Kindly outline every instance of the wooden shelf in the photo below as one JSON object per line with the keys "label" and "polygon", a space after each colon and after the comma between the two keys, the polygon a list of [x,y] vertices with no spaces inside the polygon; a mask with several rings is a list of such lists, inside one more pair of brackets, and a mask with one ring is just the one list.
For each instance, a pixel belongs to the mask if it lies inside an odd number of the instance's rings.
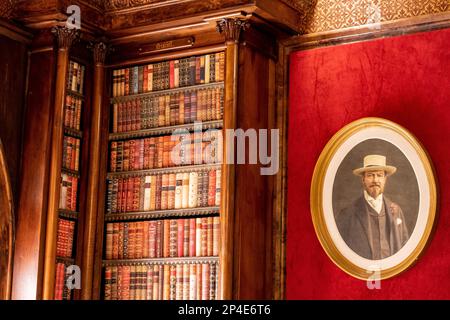
{"label": "wooden shelf", "polygon": [[214,256],[212,257],[188,257],[166,258],[159,258],[137,259],[133,259],[111,260],[103,260],[103,267],[112,266],[126,266],[147,265],[164,264],[162,265],[171,264],[215,264],[219,263],[219,258]]}
{"label": "wooden shelf", "polygon": [[208,170],[216,170],[221,169],[222,164],[202,164],[200,165],[181,166],[175,167],[162,168],[143,170],[130,171],[118,172],[111,172],[107,174],[107,179],[111,180],[115,178],[123,178],[139,176],[152,175],[164,174],[169,173],[175,173],[194,172]]}
{"label": "wooden shelf", "polygon": [[[117,133],[113,133],[108,136],[110,141],[130,139],[133,138],[142,138],[154,136],[167,135],[172,133],[177,130],[186,130],[190,132],[193,132],[195,128],[195,123],[190,123],[188,124],[176,125],[172,126],[158,127],[153,128],[134,131],[121,132]],[[223,120],[216,120],[212,121],[201,122],[201,126],[202,130],[215,129],[221,129],[223,126]]]}
{"label": "wooden shelf", "polygon": [[67,174],[71,176],[78,177],[78,178],[80,177],[80,173],[77,171],[64,168],[62,168],[61,171],[61,173],[63,173]]}
{"label": "wooden shelf", "polygon": [[154,91],[144,93],[114,97],[110,99],[112,104],[116,103],[125,102],[132,100],[146,98],[150,98],[150,97],[182,92],[212,88],[224,88],[224,81],[219,81],[221,82],[216,82],[205,84],[194,85],[190,86],[186,86],[177,88]]}
{"label": "wooden shelf", "polygon": [[60,262],[65,264],[72,265],[75,263],[75,259],[67,257],[61,257],[57,256],[56,259],[57,262]]}
{"label": "wooden shelf", "polygon": [[66,94],[71,95],[84,101],[84,95],[78,92],[68,89],[66,89]]}
{"label": "wooden shelf", "polygon": [[105,213],[105,221],[111,222],[112,221],[121,221],[153,219],[169,218],[178,217],[176,218],[185,217],[194,217],[214,215],[218,215],[220,210],[220,206],[215,206],[211,207],[203,207],[180,209],[159,210],[151,211],[136,212],[118,213]]}
{"label": "wooden shelf", "polygon": [[72,128],[64,127],[64,134],[69,136],[81,139],[82,137],[82,132],[79,130],[74,129]]}
{"label": "wooden shelf", "polygon": [[78,220],[79,213],[78,212],[65,209],[59,209],[58,212],[59,212],[59,216],[63,218],[73,219],[74,220]]}

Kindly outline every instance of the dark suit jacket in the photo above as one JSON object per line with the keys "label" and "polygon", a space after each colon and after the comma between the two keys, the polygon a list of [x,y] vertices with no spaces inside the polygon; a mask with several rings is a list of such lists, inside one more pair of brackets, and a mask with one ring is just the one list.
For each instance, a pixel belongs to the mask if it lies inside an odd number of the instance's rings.
{"label": "dark suit jacket", "polygon": [[[362,195],[350,206],[341,211],[336,218],[337,227],[342,237],[346,243],[354,252],[363,257],[368,259],[372,259],[372,252],[368,236],[368,216],[366,208],[366,201]],[[406,226],[406,222],[402,211],[399,205],[393,202],[383,195],[384,202],[387,220],[391,229],[389,240],[392,254],[396,253],[406,242],[409,238],[409,234]],[[399,222],[398,218],[402,220],[400,224]]]}

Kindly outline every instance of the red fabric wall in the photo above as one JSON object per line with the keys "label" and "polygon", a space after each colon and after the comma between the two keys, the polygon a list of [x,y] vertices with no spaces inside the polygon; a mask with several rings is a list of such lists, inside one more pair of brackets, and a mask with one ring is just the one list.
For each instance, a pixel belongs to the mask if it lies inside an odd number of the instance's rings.
{"label": "red fabric wall", "polygon": [[[436,31],[296,52],[291,55],[290,78],[290,95],[288,161],[288,208],[287,231],[287,275],[286,290],[288,299],[450,299],[450,94],[450,29]],[[357,119],[369,116],[382,117],[393,121],[405,127],[417,137],[428,151],[435,166],[440,192],[440,208],[436,231],[426,252],[414,267],[398,276],[381,282],[381,290],[368,290],[365,281],[355,279],[341,271],[327,256],[316,237],[310,213],[310,184],[314,167],[321,151],[333,134],[345,125]]]}

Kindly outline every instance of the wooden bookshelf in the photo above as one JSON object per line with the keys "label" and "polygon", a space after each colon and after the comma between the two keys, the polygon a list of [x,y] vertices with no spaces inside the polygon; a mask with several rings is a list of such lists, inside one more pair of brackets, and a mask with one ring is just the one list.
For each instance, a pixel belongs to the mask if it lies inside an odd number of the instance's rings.
{"label": "wooden bookshelf", "polygon": [[75,260],[77,244],[77,237],[80,202],[81,185],[80,181],[81,175],[82,143],[82,119],[84,111],[84,91],[86,66],[70,58],[68,65],[66,88],[66,97],[64,106],[63,121],[64,125],[63,130],[63,152],[61,168],[62,181],[60,188],[61,192],[58,213],[56,253],[56,268],[54,299],[59,300],[70,300],[74,298],[73,292],[67,288],[65,283],[67,276],[65,271],[68,266],[75,264]]}
{"label": "wooden bookshelf", "polygon": [[224,81],[217,81],[210,83],[204,84],[200,84],[188,86],[184,86],[170,89],[165,89],[136,94],[132,94],[121,96],[111,98],[111,103],[124,102],[131,100],[149,98],[163,95],[187,92],[197,90],[209,89],[216,88],[224,88]]}
{"label": "wooden bookshelf", "polygon": [[210,257],[192,257],[170,258],[162,258],[140,259],[125,259],[107,260],[103,260],[103,266],[122,266],[129,265],[127,266],[136,265],[148,265],[171,264],[215,264],[219,263],[219,258],[214,256]]}
{"label": "wooden bookshelf", "polygon": [[[165,135],[169,135],[178,130],[186,130],[192,133],[196,128],[194,123],[190,124],[185,124],[172,126],[158,127],[153,128],[127,132],[116,133],[112,133],[108,136],[110,141],[122,140],[134,138],[142,138],[156,136]],[[215,120],[209,121],[201,122],[201,126],[202,130],[215,129],[222,129],[223,124],[223,120]]]}
{"label": "wooden bookshelf", "polygon": [[[130,120],[126,118],[124,122],[132,121],[144,121],[146,115],[140,111],[130,115],[127,109],[118,110],[116,104],[143,99],[150,99],[163,96],[162,100],[156,100],[159,117],[165,117],[163,121],[167,123],[169,113],[171,122],[176,122],[180,124],[157,126],[140,130],[120,132],[111,132],[108,137],[108,141],[125,141],[132,138],[140,138],[168,136],[181,128],[190,132],[196,129],[192,120],[205,118],[206,114],[214,115],[223,114],[223,96],[216,96],[224,89],[225,54],[221,51],[206,55],[188,56],[184,58],[168,60],[144,66],[128,66],[124,68],[117,68],[112,71],[112,90],[114,97],[109,100],[115,110],[110,113],[123,120],[123,117],[137,117],[137,120]],[[118,230],[118,223],[123,227],[122,221],[128,225],[132,221],[159,221],[171,218],[170,223],[200,223],[200,228],[210,228],[208,240],[210,244],[205,243],[206,239],[202,237],[202,245],[212,247],[213,220],[205,217],[220,217],[220,206],[200,206],[210,201],[216,202],[217,189],[220,193],[220,181],[216,181],[216,174],[222,169],[221,158],[219,163],[190,165],[180,166],[168,166],[142,170],[108,172],[106,176],[108,182],[107,206],[114,202],[121,201],[122,206],[130,207],[129,196],[133,196],[133,203],[137,200],[135,192],[139,192],[140,203],[159,202],[152,205],[157,210],[129,212],[111,212],[109,207],[104,215],[105,229],[107,223],[112,228],[111,222],[116,222],[113,233],[107,233],[104,247],[117,253],[129,241],[128,234]],[[115,295],[110,296],[109,292],[116,289],[109,283],[117,283],[117,273],[108,267],[128,265],[132,266],[166,264],[201,264],[219,263],[219,256],[209,257],[186,256],[175,258],[128,259],[103,260],[102,264],[104,277],[109,276],[104,282],[102,297],[115,299]],[[193,233],[185,234],[180,230],[175,233],[172,229],[170,237],[171,246],[183,245],[196,247],[195,240],[200,241],[200,232],[206,238],[206,230],[197,229],[198,235],[192,239],[188,236]],[[133,181],[133,190],[129,191],[129,183],[125,182],[122,187],[114,188],[111,181],[119,179],[136,179],[136,177],[154,177],[157,184],[143,188],[142,184],[137,190]],[[147,152],[140,150],[130,151],[126,145],[116,153],[128,154],[114,161],[150,161],[140,152]],[[203,132],[209,129],[222,129],[224,119],[216,119],[203,122],[201,126],[202,133],[201,137],[202,141],[197,147],[201,148],[203,155]],[[160,240],[162,229],[157,232],[151,233],[147,230],[139,241],[155,243]],[[189,208],[171,208],[177,200],[181,207],[181,182],[183,182],[184,192],[183,196],[189,195]],[[160,152],[164,149],[164,154],[159,152],[157,161],[163,162],[163,158],[173,149],[167,150],[167,145],[160,145]],[[180,184],[175,181],[175,173],[179,179],[181,172],[186,177],[187,172],[189,180],[178,180]],[[219,271],[214,267],[214,274],[207,277],[214,277],[214,287],[219,277],[215,273]],[[137,91],[150,91],[118,96],[132,90]],[[171,96],[169,105],[167,95],[183,94],[183,98]],[[160,90],[153,90],[146,85],[160,85]],[[143,150],[150,148],[143,144],[145,140],[139,140]],[[170,86],[175,88],[161,90],[162,86]],[[199,177],[190,175],[204,171]],[[153,192],[150,199],[150,188],[156,188]],[[208,297],[216,300],[217,296],[214,290],[214,296]],[[187,101],[184,97],[184,93],[189,93]],[[168,233],[163,240],[169,241]],[[169,184],[169,175],[174,179]],[[136,244],[132,246],[146,246],[143,244]],[[127,191],[117,191],[127,187]],[[169,226],[169,221],[165,221],[165,226]],[[201,92],[197,90],[215,90]],[[185,124],[185,115],[189,117]],[[209,82],[211,77],[211,83],[198,83],[201,82]],[[176,118],[172,118],[172,114],[176,114]],[[221,154],[221,150],[213,149]],[[218,251],[218,243],[214,244]],[[174,249],[170,250],[183,250],[183,248]],[[124,201],[124,195],[129,197]],[[167,209],[157,209],[161,206]],[[176,220],[189,218],[191,220]],[[185,114],[185,107],[189,109]],[[222,147],[215,144],[215,148]],[[174,193],[178,193],[176,200]],[[186,197],[183,202],[188,203]],[[219,232],[218,225],[215,232]],[[180,235],[184,239],[177,239]],[[201,244],[197,244],[198,251]],[[203,286],[210,286],[208,282]],[[170,245],[165,241],[165,246]],[[134,108],[138,108],[136,102]],[[187,226],[181,226],[182,230]],[[112,277],[108,278],[112,271]],[[157,281],[163,281],[162,277]],[[136,152],[139,152],[136,159]],[[182,81],[186,85],[181,85]],[[216,91],[218,87],[221,91]],[[165,205],[162,201],[167,201]],[[188,181],[188,185],[184,183]],[[195,202],[195,206],[191,205]]]}
{"label": "wooden bookshelf", "polygon": [[70,136],[76,138],[82,138],[82,131],[78,130],[72,128],[64,127],[64,133],[66,136]]}
{"label": "wooden bookshelf", "polygon": [[59,217],[65,218],[68,219],[77,220],[79,216],[79,212],[69,210],[65,209],[59,209]]}
{"label": "wooden bookshelf", "polygon": [[119,213],[107,213],[105,216],[105,221],[127,221],[136,220],[153,219],[157,219],[179,217],[189,217],[212,216],[219,215],[220,207],[215,206],[213,207],[199,207],[195,208],[175,209],[162,210],[146,211],[139,212]]}
{"label": "wooden bookshelf", "polygon": [[159,168],[144,170],[127,171],[115,172],[108,172],[108,179],[132,177],[150,175],[156,175],[172,173],[176,173],[195,172],[201,171],[216,170],[221,169],[222,164],[201,164],[197,165],[190,165],[173,167]]}

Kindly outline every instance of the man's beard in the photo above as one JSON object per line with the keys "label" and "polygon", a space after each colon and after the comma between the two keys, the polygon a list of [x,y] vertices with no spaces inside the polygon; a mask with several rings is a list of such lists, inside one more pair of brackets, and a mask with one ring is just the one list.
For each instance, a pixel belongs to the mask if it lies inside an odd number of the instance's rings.
{"label": "man's beard", "polygon": [[383,190],[380,185],[376,184],[373,184],[366,188],[367,193],[373,198],[376,199],[382,192],[383,194]]}

